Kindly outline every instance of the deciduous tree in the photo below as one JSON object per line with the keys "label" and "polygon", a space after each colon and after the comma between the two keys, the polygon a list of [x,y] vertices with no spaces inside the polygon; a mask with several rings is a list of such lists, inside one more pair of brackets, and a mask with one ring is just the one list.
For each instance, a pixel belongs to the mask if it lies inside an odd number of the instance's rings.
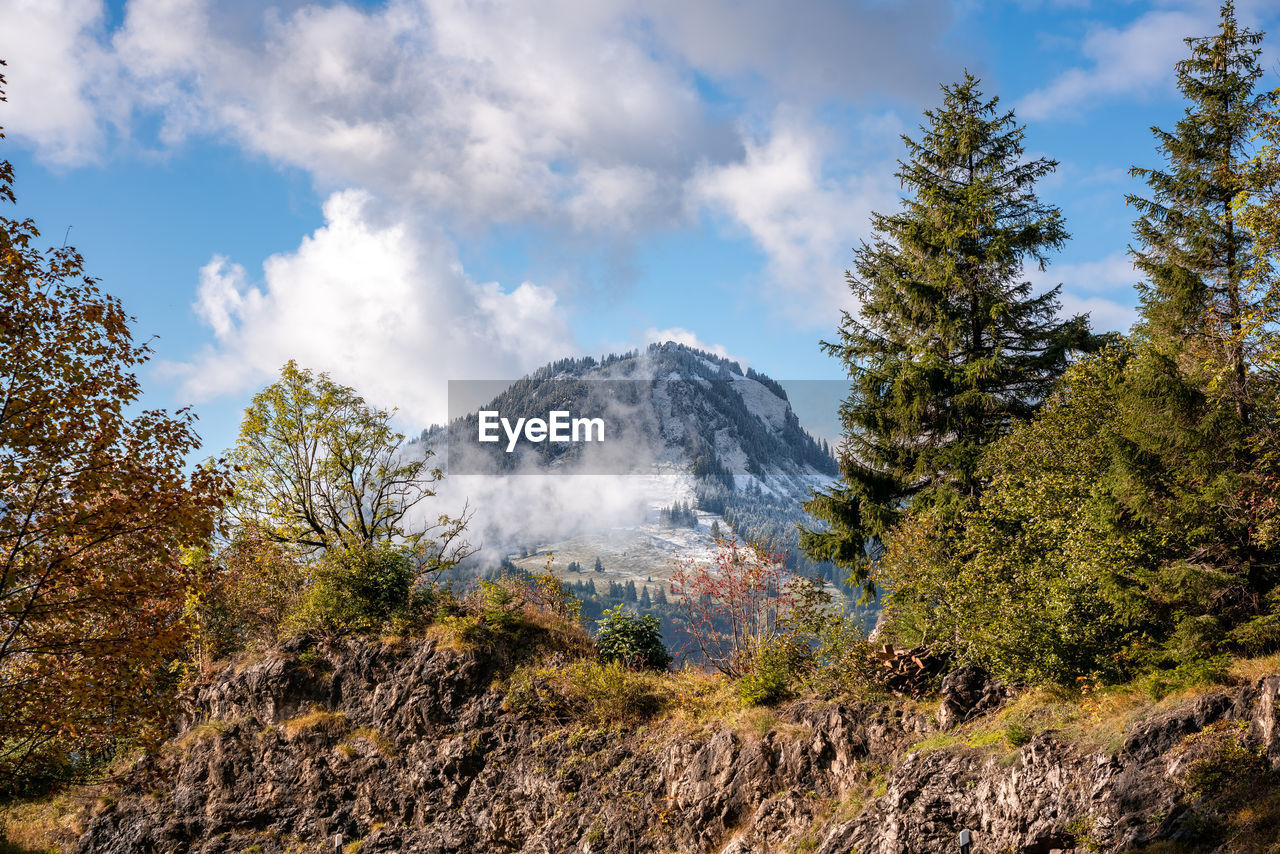
{"label": "deciduous tree", "polygon": [[239,439],[230,456],[236,467],[236,489],[229,511],[238,524],[256,528],[272,540],[312,552],[358,552],[389,544],[414,549],[424,570],[442,569],[457,561],[467,550],[462,538],[466,520],[440,515],[432,523],[411,521],[411,510],[434,494],[442,470],[428,467],[430,452],[419,458],[403,451],[403,436],[390,426],[391,413],[366,404],[355,390],[332,381],[326,374],[315,374],[290,361],[282,369],[280,379],[255,395],[243,418]]}
{"label": "deciduous tree", "polygon": [[[150,356],[148,345],[133,342],[125,309],[84,272],[83,258],[71,247],[43,250],[33,221],[0,216],[0,789],[40,762],[62,762],[72,748],[83,758],[121,735],[134,733],[163,701],[163,672],[183,638],[184,548],[207,542],[226,491],[226,476],[217,464],[186,470],[186,459],[200,445],[191,411],[129,413],[142,392],[134,370]],[[0,161],[0,199],[14,202],[12,166]]]}

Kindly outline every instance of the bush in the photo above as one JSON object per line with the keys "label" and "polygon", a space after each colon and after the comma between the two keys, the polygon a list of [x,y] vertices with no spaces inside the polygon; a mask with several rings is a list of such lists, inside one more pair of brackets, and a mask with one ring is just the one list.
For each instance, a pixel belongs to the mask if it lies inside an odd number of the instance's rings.
{"label": "bush", "polygon": [[737,682],[736,690],[739,697],[747,706],[770,705],[793,696],[792,685],[794,677],[810,669],[811,650],[789,638],[775,638],[761,645],[754,656],[750,667]]}
{"label": "bush", "polygon": [[396,619],[406,619],[411,615],[413,603],[411,593],[416,574],[411,558],[406,550],[387,545],[379,545],[360,550],[338,550],[326,553],[315,565],[315,579],[298,609],[288,620],[298,630],[317,629],[345,632],[373,631]]}
{"label": "bush", "polygon": [[744,543],[732,539],[721,541],[710,564],[691,558],[679,561],[671,579],[671,590],[677,597],[676,606],[683,619],[683,627],[705,662],[729,677],[741,677],[751,668],[753,656],[778,632],[778,621],[792,606],[788,583],[796,577],[786,568],[786,556],[757,541]]}
{"label": "bush", "polygon": [[608,726],[623,721],[641,721],[651,716],[661,709],[657,675],[632,670],[619,661],[581,659],[560,667],[523,666],[514,672],[509,682],[503,707],[511,711],[568,721],[572,720]]}
{"label": "bush", "polygon": [[1222,655],[1200,660],[1181,663],[1174,668],[1151,670],[1135,681],[1136,685],[1155,701],[1184,689],[1203,685],[1224,684],[1229,681],[1229,656]]}
{"label": "bush", "polygon": [[298,610],[310,579],[310,573],[304,561],[292,550],[268,540],[257,529],[243,528],[216,550],[193,548],[184,552],[183,563],[189,575],[183,614],[189,629],[186,662],[200,672],[216,662],[252,645],[276,643],[288,616]]}
{"label": "bush", "polygon": [[653,615],[642,616],[620,604],[604,612],[602,619],[596,621],[599,627],[596,643],[601,658],[607,661],[616,661],[631,667],[664,670],[668,667],[672,659],[661,638],[660,621]]}
{"label": "bush", "polygon": [[433,585],[415,591],[413,606],[416,612],[443,631],[451,644],[461,647],[483,647],[517,661],[541,650],[552,649],[571,656],[589,655],[595,652],[590,638],[578,618],[582,604],[551,574],[510,573],[493,580],[480,580],[461,597],[448,587]]}
{"label": "bush", "polygon": [[923,509],[905,517],[888,537],[875,579],[890,592],[886,606],[889,636],[904,646],[929,645],[958,663],[973,663],[1009,681],[1069,684],[1078,677],[1097,674],[1111,681],[1131,675],[1136,648],[1163,632],[1145,592],[1158,565],[1161,544],[1142,523],[1118,525],[1108,476],[1115,440],[1116,385],[1127,358],[1123,351],[1110,350],[1074,365],[1034,420],[1019,424],[986,450],[980,470],[988,482],[979,502],[957,518]]}

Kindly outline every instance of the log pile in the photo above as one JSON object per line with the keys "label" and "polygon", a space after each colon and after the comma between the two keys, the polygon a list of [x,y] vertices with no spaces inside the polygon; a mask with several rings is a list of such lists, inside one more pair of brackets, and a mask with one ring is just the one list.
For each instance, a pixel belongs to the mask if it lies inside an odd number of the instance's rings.
{"label": "log pile", "polygon": [[897,649],[886,643],[872,655],[872,664],[875,678],[883,684],[891,694],[919,699],[927,693],[944,666],[943,659],[933,654],[925,646],[911,649]]}

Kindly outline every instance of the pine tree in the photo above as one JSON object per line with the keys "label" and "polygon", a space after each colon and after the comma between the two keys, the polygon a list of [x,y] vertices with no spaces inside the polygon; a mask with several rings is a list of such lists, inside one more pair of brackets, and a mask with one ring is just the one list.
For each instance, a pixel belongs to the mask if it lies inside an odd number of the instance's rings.
{"label": "pine tree", "polygon": [[598,555],[595,559],[594,567],[593,568],[595,572],[600,573],[604,573],[604,568],[601,561]]}
{"label": "pine tree", "polygon": [[855,269],[845,276],[860,305],[860,318],[844,312],[837,342],[823,342],[823,350],[844,360],[853,385],[840,411],[845,438],[839,450],[841,480],[805,505],[823,527],[801,530],[801,547],[815,561],[830,560],[852,572],[852,579],[870,592],[866,555],[907,508],[935,508],[947,515],[974,503],[982,488],[977,465],[985,447],[1034,413],[1066,367],[1071,352],[1091,345],[1086,316],[1059,321],[1058,287],[1036,296],[1022,272],[1028,262],[1045,267],[1048,253],[1069,239],[1060,211],[1037,198],[1034,184],[1057,168],[1055,160],[1024,160],[1023,131],[1010,112],[998,112],[998,98],[984,98],[977,79],[967,73],[961,83],[943,87],[943,108],[927,111],[919,142],[904,136],[908,155],[896,174],[909,193],[897,214],[873,214],[874,238],[857,249]]}
{"label": "pine tree", "polygon": [[1130,174],[1145,179],[1151,190],[1151,199],[1130,195],[1126,201],[1140,213],[1134,227],[1140,247],[1132,250],[1136,266],[1147,279],[1140,286],[1144,333],[1169,357],[1189,363],[1210,361],[1220,375],[1215,394],[1229,399],[1241,421],[1248,418],[1248,367],[1244,331],[1247,316],[1254,310],[1244,283],[1253,261],[1251,232],[1237,225],[1235,207],[1250,196],[1250,146],[1263,114],[1263,96],[1253,91],[1262,74],[1258,61],[1263,35],[1238,26],[1232,1],[1221,6],[1221,29],[1212,36],[1185,39],[1192,55],[1176,65],[1177,85],[1188,101],[1185,113],[1172,132],[1152,128],[1167,163],[1167,171],[1134,167]]}
{"label": "pine tree", "polygon": [[1253,90],[1262,73],[1258,63],[1262,35],[1239,26],[1231,1],[1221,7],[1220,27],[1212,36],[1186,39],[1190,56],[1176,65],[1177,84],[1187,101],[1185,114],[1171,132],[1152,128],[1167,165],[1161,170],[1134,167],[1131,173],[1148,181],[1150,198],[1131,196],[1127,201],[1137,209],[1135,263],[1145,278],[1135,347],[1116,406],[1118,434],[1108,483],[1125,516],[1159,532],[1163,549],[1150,557],[1156,572],[1147,582],[1150,600],[1182,626],[1177,631],[1216,634],[1265,610],[1265,594],[1274,584],[1275,542],[1268,546],[1259,526],[1259,504],[1275,494],[1257,455],[1264,419],[1253,415],[1259,400],[1254,361],[1260,354],[1249,332],[1263,294],[1249,286],[1250,273],[1269,263],[1257,255],[1253,232],[1236,221],[1239,208],[1247,210],[1259,189],[1249,165],[1253,136],[1267,121],[1266,101]]}

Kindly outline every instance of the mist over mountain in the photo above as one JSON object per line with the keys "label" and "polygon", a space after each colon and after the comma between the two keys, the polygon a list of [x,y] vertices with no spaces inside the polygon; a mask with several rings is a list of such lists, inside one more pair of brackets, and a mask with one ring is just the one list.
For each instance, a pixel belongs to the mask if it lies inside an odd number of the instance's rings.
{"label": "mist over mountain", "polygon": [[[412,446],[430,450],[447,475],[440,496],[451,511],[466,505],[474,512],[470,529],[481,552],[463,569],[474,575],[502,566],[534,570],[549,566],[590,603],[598,593],[602,606],[621,596],[638,604],[660,596],[677,558],[710,556],[717,533],[765,541],[785,553],[791,569],[843,586],[844,576],[829,564],[814,564],[798,552],[796,525],[808,520],[801,503],[837,475],[832,449],[803,428],[780,383],[739,363],[670,341],[623,354],[558,360],[508,384],[481,405],[451,414],[451,423],[425,429]],[[507,429],[531,419],[548,420],[552,412],[568,413],[568,418],[600,419],[603,437],[556,442],[549,436],[535,441]],[[474,400],[484,386],[453,386],[450,398]],[[490,441],[480,441],[483,413],[489,413]]]}

